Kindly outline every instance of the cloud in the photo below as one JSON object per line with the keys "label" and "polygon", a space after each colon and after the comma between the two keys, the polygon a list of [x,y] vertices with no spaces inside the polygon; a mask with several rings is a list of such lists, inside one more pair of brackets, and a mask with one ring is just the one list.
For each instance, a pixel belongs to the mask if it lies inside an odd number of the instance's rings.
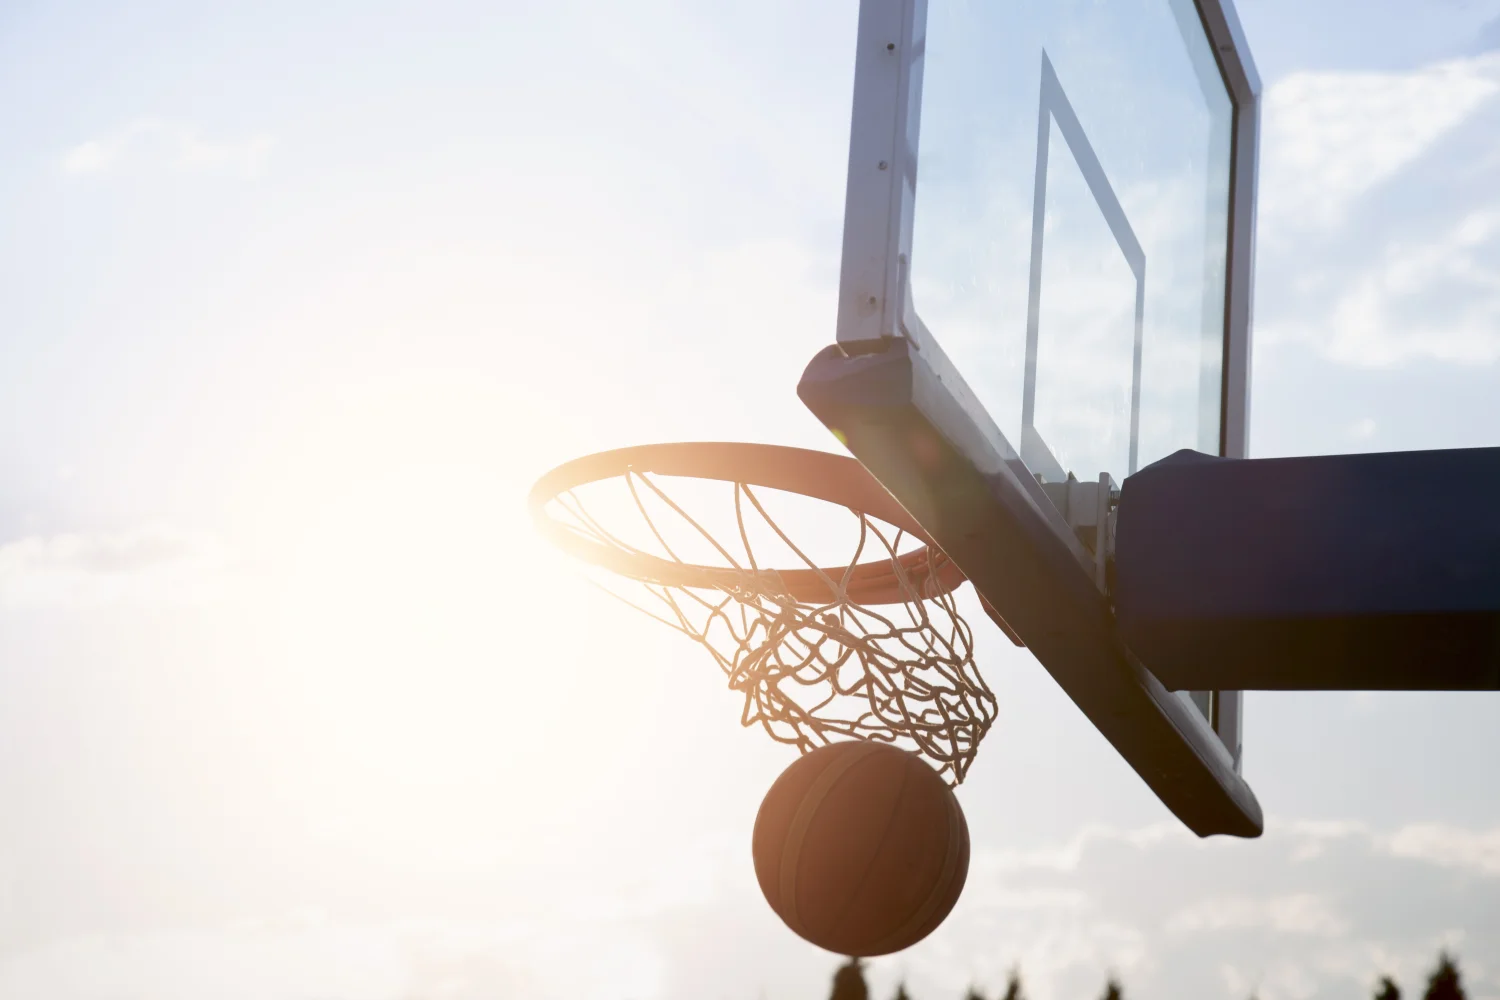
{"label": "cloud", "polygon": [[1164,925],[1167,933],[1190,933],[1208,930],[1242,930],[1257,929],[1285,933],[1335,937],[1347,932],[1349,923],[1332,909],[1328,900],[1305,892],[1268,898],[1238,896],[1220,897],[1189,905],[1172,916]]}
{"label": "cloud", "polygon": [[406,975],[406,964],[386,933],[344,928],[288,928],[272,930],[207,931],[203,930],[165,930],[116,938],[92,934],[40,947],[0,960],[0,995],[7,997],[46,997],[52,1000],[101,1000],[105,997],[140,995],[169,1000],[198,1000],[202,998],[381,997],[398,996]]}
{"label": "cloud", "polygon": [[[949,921],[919,947],[871,963],[872,996],[888,996],[902,980],[916,997],[960,996],[972,984],[993,996],[1017,963],[1035,1000],[1097,995],[1108,972],[1118,972],[1130,996],[1259,996],[1264,1000],[1367,997],[1377,975],[1392,974],[1409,991],[1419,986],[1443,945],[1457,949],[1472,997],[1496,996],[1500,977],[1487,959],[1500,943],[1500,911],[1492,904],[1500,884],[1500,832],[1424,823],[1383,831],[1356,821],[1273,820],[1263,840],[1199,840],[1173,827],[1091,828],[1047,850],[979,849],[964,896]],[[334,994],[353,1000],[579,995],[668,1000],[715,994],[732,982],[738,995],[822,996],[835,958],[799,943],[770,916],[759,896],[740,840],[717,834],[667,846],[613,848],[606,839],[573,860],[584,867],[570,876],[555,863],[541,862],[508,889],[480,880],[488,910],[396,922],[346,912],[309,921],[304,912],[210,928],[81,934],[13,950],[0,960],[0,994],[92,1000],[128,993],[166,997],[257,995],[264,1000]]]}
{"label": "cloud", "polygon": [[1422,360],[1459,364],[1491,364],[1500,359],[1500,204],[1472,210],[1447,223],[1440,232],[1413,241],[1391,240],[1375,260],[1348,273],[1337,274],[1337,264],[1320,266],[1310,261],[1304,280],[1317,278],[1308,289],[1286,289],[1287,306],[1273,312],[1266,325],[1271,343],[1290,341],[1312,343],[1331,361],[1358,367],[1389,367]]}
{"label": "cloud", "polygon": [[1437,824],[1418,824],[1402,828],[1385,841],[1385,848],[1392,856],[1415,859],[1439,866],[1458,869],[1479,876],[1500,877],[1500,829],[1477,831],[1458,829]]}
{"label": "cloud", "polygon": [[1500,52],[1473,58],[1447,61],[1407,73],[1336,72],[1299,72],[1283,78],[1267,91],[1263,112],[1262,221],[1273,232],[1285,225],[1330,224],[1339,223],[1356,200],[1416,160],[1442,136],[1459,125],[1500,89]]}
{"label": "cloud", "polygon": [[1135,829],[1125,830],[1105,825],[1088,826],[1068,841],[1052,846],[1022,851],[1008,850],[989,850],[977,853],[972,868],[996,876],[1027,870],[1051,870],[1059,872],[1076,872],[1089,849],[1099,843],[1125,842],[1141,848],[1165,840],[1175,840],[1181,837],[1181,829],[1176,824],[1163,823]]}
{"label": "cloud", "polygon": [[64,156],[62,165],[65,173],[72,174],[84,174],[101,172],[111,165],[119,151],[112,145],[96,140],[92,140],[81,144],[73,148]]}
{"label": "cloud", "polygon": [[875,962],[880,992],[904,977],[915,995],[959,995],[971,980],[996,993],[1010,967],[1019,962],[1038,1000],[1097,994],[1108,971],[1119,972],[1129,994],[1170,996],[1248,995],[1255,990],[1263,1000],[1366,996],[1376,976],[1387,973],[1414,987],[1430,968],[1439,946],[1457,947],[1473,996],[1494,995],[1500,980],[1484,961],[1500,941],[1500,914],[1492,904],[1500,875],[1500,832],[1424,823],[1381,832],[1355,820],[1294,821],[1271,818],[1266,836],[1258,841],[1198,840],[1175,827],[1091,828],[1052,848],[1021,852],[978,850],[964,897],[949,922],[930,939],[904,955]]}
{"label": "cloud", "polygon": [[1419,362],[1470,365],[1500,362],[1500,208],[1485,164],[1500,162],[1500,108],[1492,98],[1500,86],[1500,53],[1449,61],[1405,73],[1306,73],[1293,75],[1272,87],[1265,104],[1256,341],[1263,347],[1306,346],[1334,363],[1354,367],[1390,367]]}
{"label": "cloud", "polygon": [[118,533],[72,534],[27,537],[0,545],[0,608],[112,605],[122,603],[200,603],[218,594],[228,565],[227,553],[216,540],[159,526],[148,526]]}
{"label": "cloud", "polygon": [[142,119],[130,123],[108,136],[83,142],[69,149],[61,158],[61,170],[69,176],[102,175],[132,161],[176,171],[212,171],[251,178],[262,173],[275,142],[270,136],[260,135],[238,140],[209,140],[188,126],[158,119]]}
{"label": "cloud", "polygon": [[1359,278],[1335,305],[1331,318],[1330,357],[1353,364],[1390,366],[1421,357],[1459,363],[1490,363],[1500,357],[1500,246],[1500,209],[1486,208],[1467,214],[1433,240],[1420,246],[1392,246],[1383,262]]}

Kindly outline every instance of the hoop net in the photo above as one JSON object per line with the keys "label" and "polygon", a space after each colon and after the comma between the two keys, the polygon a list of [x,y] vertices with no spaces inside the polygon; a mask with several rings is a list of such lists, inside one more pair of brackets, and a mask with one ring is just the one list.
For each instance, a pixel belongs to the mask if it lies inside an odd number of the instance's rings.
{"label": "hoop net", "polygon": [[[952,591],[963,579],[944,555],[907,531],[850,507],[740,482],[661,475],[631,470],[555,494],[545,506],[548,533],[561,544],[611,573],[595,581],[616,598],[700,643],[744,700],[740,721],[802,751],[850,737],[891,743],[924,755],[950,784],[960,783],[995,716],[996,701],[974,665],[971,629],[955,607]],[[814,559],[791,536],[790,521],[798,521],[798,535],[825,545],[839,538],[846,554],[836,560]],[[805,520],[774,502],[788,498],[819,507],[818,531],[805,531]]]}

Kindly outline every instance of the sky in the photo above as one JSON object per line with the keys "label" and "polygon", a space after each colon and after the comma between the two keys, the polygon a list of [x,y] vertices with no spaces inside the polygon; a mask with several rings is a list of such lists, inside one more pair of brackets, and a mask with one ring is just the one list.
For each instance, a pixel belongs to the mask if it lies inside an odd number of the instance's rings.
{"label": "sky", "polygon": [[[833,338],[857,3],[548,2],[8,4],[0,15],[0,406],[0,936],[0,998],[34,1000],[458,1000],[494,996],[807,1000],[825,995],[835,958],[793,938],[761,901],[748,858],[754,810],[790,751],[736,725],[739,705],[698,649],[596,594],[531,531],[523,498],[537,475],[574,455],[646,441],[723,439],[837,448],[792,392],[805,361]],[[1139,997],[1360,998],[1383,972],[1414,988],[1443,946],[1458,953],[1474,997],[1500,997],[1500,728],[1492,695],[1249,694],[1243,770],[1267,813],[1263,839],[1199,841],[1186,834],[1028,655],[979,627],[977,651],[1000,715],[960,793],[975,845],[967,892],[946,924],[918,947],[870,966],[878,997],[904,979],[917,1000],[997,990],[1018,963],[1036,1000],[1095,995],[1111,970]],[[1500,434],[1500,199],[1500,2],[1243,0],[1239,13],[1266,86],[1251,413],[1252,456],[1495,445]]]}

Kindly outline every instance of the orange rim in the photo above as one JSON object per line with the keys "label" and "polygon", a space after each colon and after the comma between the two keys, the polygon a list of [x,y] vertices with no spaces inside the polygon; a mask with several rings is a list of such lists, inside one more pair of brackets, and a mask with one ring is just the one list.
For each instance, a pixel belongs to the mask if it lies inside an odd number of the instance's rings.
{"label": "orange rim", "polygon": [[837,598],[828,581],[840,582],[847,599],[866,605],[905,603],[916,593],[928,598],[950,592],[965,582],[962,572],[931,540],[920,526],[858,461],[850,457],[792,447],[744,443],[689,442],[637,446],[598,453],[570,461],[545,474],[530,491],[529,506],[538,529],[551,542],[573,556],[628,578],[669,586],[734,590],[750,571],[679,562],[644,553],[626,551],[593,541],[547,514],[547,505],[562,494],[585,485],[634,473],[721,481],[778,490],[825,501],[885,522],[920,540],[924,547],[898,556],[847,566],[763,571],[797,602],[822,605]]}

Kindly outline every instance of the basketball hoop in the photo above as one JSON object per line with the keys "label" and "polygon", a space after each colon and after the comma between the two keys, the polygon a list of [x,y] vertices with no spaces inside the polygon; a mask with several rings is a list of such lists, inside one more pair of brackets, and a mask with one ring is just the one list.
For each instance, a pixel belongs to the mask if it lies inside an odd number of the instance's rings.
{"label": "basketball hoop", "polygon": [[[856,459],[796,448],[742,443],[677,443],[618,449],[573,460],[546,474],[531,491],[530,507],[539,531],[559,548],[610,574],[604,590],[704,645],[745,701],[741,721],[805,752],[838,739],[868,739],[894,744],[925,755],[951,785],[962,781],[979,743],[995,718],[995,700],[974,665],[971,629],[956,609],[952,594],[965,580],[960,571]],[[775,498],[820,500],[818,520],[777,512]],[[847,538],[847,558],[820,560],[807,553],[815,544],[827,547],[839,533]]]}

